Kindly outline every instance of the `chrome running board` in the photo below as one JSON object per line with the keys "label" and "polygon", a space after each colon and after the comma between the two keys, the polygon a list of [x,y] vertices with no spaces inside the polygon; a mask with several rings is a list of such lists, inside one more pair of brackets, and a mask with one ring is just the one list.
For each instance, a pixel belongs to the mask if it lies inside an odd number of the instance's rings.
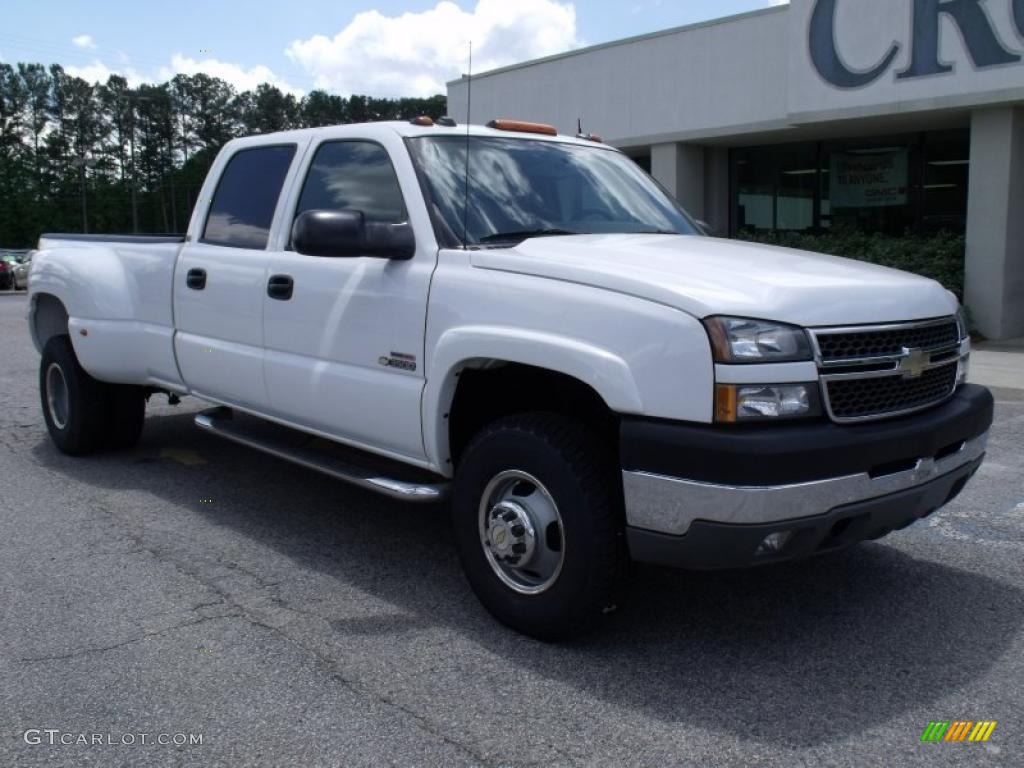
{"label": "chrome running board", "polygon": [[[442,501],[447,495],[450,483],[442,478],[415,468],[406,468],[399,463],[377,457],[315,436],[249,416],[237,418],[230,408],[218,407],[199,413],[195,418],[195,424],[203,430],[237,443],[328,475],[334,478],[393,498],[409,502],[428,503]],[[408,475],[403,478],[389,475]]]}

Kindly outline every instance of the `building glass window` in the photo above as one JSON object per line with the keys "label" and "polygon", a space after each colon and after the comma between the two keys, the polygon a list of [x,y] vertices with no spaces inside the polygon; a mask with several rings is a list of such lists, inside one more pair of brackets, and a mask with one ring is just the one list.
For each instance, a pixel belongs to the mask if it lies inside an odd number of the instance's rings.
{"label": "building glass window", "polygon": [[635,155],[637,156],[630,155],[630,157],[642,170],[650,176],[652,168],[650,154],[645,154],[643,155]]}
{"label": "building glass window", "polygon": [[917,135],[825,142],[822,146],[821,183],[821,229],[850,229],[898,234],[914,227],[918,210],[920,147]]}
{"label": "building glass window", "polygon": [[736,150],[735,154],[737,181],[737,215],[735,219],[737,229],[775,230],[775,172],[774,163],[775,157],[773,148]]}
{"label": "building glass window", "polygon": [[925,142],[926,160],[924,166],[922,228],[933,231],[944,230],[956,232],[966,231],[966,217],[968,194],[969,160],[970,147],[967,131],[950,131],[927,134]]}
{"label": "building glass window", "polygon": [[969,166],[969,131],[962,130],[745,148],[731,151],[733,195],[732,231],[824,231],[850,229],[898,234],[907,231],[949,231],[963,233],[966,224],[967,186]]}
{"label": "building glass window", "polygon": [[815,225],[814,205],[816,177],[818,157],[814,144],[805,144],[783,146],[776,153],[778,165],[776,179],[776,205],[775,228],[779,230],[796,230],[801,231],[813,229]]}

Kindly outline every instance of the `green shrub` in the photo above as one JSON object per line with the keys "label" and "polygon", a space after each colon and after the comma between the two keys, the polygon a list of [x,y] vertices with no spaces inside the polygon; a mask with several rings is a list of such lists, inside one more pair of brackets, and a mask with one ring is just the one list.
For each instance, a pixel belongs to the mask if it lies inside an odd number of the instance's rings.
{"label": "green shrub", "polygon": [[848,231],[818,234],[791,232],[752,231],[736,234],[737,239],[795,248],[856,259],[911,272],[935,279],[957,295],[962,301],[964,277],[965,236],[949,233],[920,234],[908,233],[898,236],[879,233]]}

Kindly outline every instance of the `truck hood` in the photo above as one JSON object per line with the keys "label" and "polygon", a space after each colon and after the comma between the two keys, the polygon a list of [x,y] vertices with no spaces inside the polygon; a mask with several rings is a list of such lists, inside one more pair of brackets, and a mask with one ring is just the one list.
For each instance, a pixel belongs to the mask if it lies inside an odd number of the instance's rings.
{"label": "truck hood", "polygon": [[731,315],[769,319],[808,327],[918,320],[954,314],[957,300],[938,283],[930,279],[865,262],[779,247],[697,236],[615,234],[542,237],[529,239],[513,248],[473,251],[472,262],[476,267],[573,282],[667,304],[700,318],[712,315]]}

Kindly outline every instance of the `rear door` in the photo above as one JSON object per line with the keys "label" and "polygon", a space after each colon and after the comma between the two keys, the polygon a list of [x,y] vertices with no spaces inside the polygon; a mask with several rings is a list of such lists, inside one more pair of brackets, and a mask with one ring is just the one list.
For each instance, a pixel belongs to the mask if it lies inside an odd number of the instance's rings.
{"label": "rear door", "polygon": [[[280,249],[270,255],[270,277],[292,285],[288,298],[265,296],[266,380],[272,416],[395,457],[415,460],[424,458],[419,401],[424,383],[422,355],[428,290],[436,259],[436,246],[418,241],[416,255],[410,260],[390,260],[368,256],[339,258],[308,256],[293,251],[283,229]],[[415,173],[398,135],[377,141],[359,138],[326,139],[310,149],[308,166],[301,175],[287,221],[307,210],[361,210],[367,221],[394,223],[409,221],[409,204],[420,204]]]}
{"label": "rear door", "polygon": [[216,401],[261,411],[268,405],[263,370],[263,300],[267,291],[268,243],[276,210],[299,147],[295,143],[242,146],[224,162],[211,201],[200,202],[206,209],[191,237],[195,240],[184,245],[175,271],[174,304],[176,333],[175,350],[183,379],[193,393]]}

